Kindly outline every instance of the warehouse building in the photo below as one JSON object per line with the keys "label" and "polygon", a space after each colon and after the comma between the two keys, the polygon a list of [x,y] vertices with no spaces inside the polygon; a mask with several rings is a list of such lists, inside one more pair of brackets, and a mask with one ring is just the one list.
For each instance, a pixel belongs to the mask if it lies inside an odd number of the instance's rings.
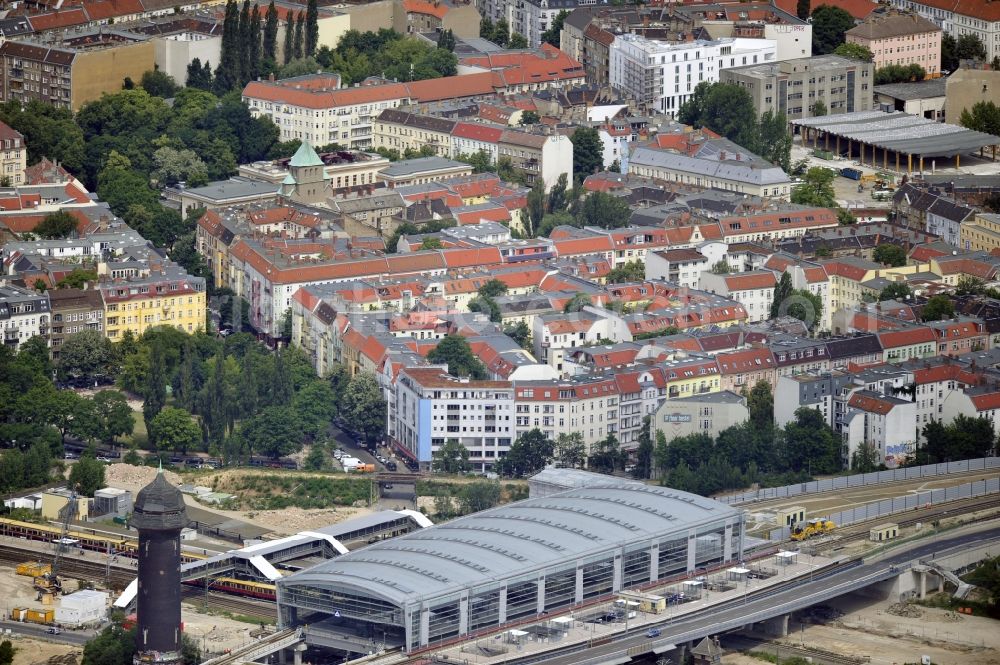
{"label": "warehouse building", "polygon": [[607,480],[483,511],[367,547],[278,580],[278,601],[281,626],[308,624],[309,641],[318,646],[345,648],[344,640],[354,639],[360,644],[379,642],[411,651],[433,643],[566,608],[580,602],[741,559],[744,540],[743,512],[712,500],[671,489]]}

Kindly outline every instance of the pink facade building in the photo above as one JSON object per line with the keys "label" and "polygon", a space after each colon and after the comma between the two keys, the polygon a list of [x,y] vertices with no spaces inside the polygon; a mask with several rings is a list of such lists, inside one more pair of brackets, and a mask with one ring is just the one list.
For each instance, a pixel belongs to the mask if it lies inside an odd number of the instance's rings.
{"label": "pink facade building", "polygon": [[916,64],[922,66],[929,77],[937,77],[940,73],[942,30],[932,22],[915,14],[892,13],[887,15],[876,13],[871,15],[862,23],[846,32],[846,41],[864,46],[872,51],[876,70],[887,65],[904,65]]}

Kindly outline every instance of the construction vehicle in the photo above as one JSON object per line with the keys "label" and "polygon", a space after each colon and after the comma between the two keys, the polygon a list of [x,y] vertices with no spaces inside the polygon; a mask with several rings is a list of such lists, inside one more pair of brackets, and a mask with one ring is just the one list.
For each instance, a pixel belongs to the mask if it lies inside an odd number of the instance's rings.
{"label": "construction vehicle", "polygon": [[16,568],[16,574],[34,578],[36,577],[40,577],[51,572],[51,565],[38,562],[26,562],[19,564]]}
{"label": "construction vehicle", "polygon": [[809,519],[805,525],[797,525],[792,529],[791,539],[795,541],[803,541],[817,535],[828,533],[837,527],[832,521],[820,518]]}
{"label": "construction vehicle", "polygon": [[56,550],[52,566],[48,572],[34,578],[34,587],[38,592],[38,600],[49,604],[57,594],[62,591],[62,585],[58,574],[61,561],[69,543],[76,543],[76,541],[68,537],[70,523],[77,512],[77,494],[74,488],[67,503],[62,509],[62,523],[60,537],[55,541]]}

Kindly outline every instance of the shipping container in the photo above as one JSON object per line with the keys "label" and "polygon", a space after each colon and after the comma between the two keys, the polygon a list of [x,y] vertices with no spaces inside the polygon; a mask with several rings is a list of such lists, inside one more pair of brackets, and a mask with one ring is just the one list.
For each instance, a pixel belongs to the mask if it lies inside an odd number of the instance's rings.
{"label": "shipping container", "polygon": [[850,179],[857,180],[861,180],[863,173],[861,170],[849,167],[841,168],[840,174],[845,177]]}
{"label": "shipping container", "polygon": [[19,564],[16,568],[16,574],[31,577],[40,577],[49,574],[51,571],[51,565],[38,562],[26,562]]}
{"label": "shipping container", "polygon": [[44,624],[49,624],[53,623],[54,617],[54,609],[39,610],[24,608],[14,608],[11,612],[11,619],[17,621]]}

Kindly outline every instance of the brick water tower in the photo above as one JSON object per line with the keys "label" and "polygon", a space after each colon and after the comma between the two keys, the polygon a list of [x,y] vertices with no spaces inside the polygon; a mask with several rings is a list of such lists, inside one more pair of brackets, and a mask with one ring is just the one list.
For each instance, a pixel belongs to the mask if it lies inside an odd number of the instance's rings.
{"label": "brick water tower", "polygon": [[139,492],[134,504],[130,524],[139,531],[136,653],[133,661],[135,665],[172,665],[181,662],[181,623],[180,533],[189,524],[181,491],[168,483],[161,469],[154,480]]}

